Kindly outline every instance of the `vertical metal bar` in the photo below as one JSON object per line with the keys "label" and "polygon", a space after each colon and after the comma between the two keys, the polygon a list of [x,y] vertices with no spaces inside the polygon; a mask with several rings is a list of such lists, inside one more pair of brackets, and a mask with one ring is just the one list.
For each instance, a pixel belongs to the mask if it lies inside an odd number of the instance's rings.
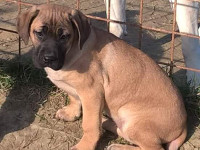
{"label": "vertical metal bar", "polygon": [[21,39],[22,38],[18,37],[18,41],[19,45],[18,46],[19,52],[19,56],[21,56]]}
{"label": "vertical metal bar", "polygon": [[176,14],[177,4],[177,0],[175,0],[174,3],[174,8],[173,21],[172,36],[171,44],[170,55],[170,62],[171,66],[170,64],[169,76],[172,76],[173,72],[174,60],[174,47],[175,37],[176,23]]}
{"label": "vertical metal bar", "polygon": [[77,2],[76,6],[79,11],[80,8],[80,0],[77,0]]}
{"label": "vertical metal bar", "polygon": [[[19,50],[19,56],[21,56],[21,38],[19,36],[18,38],[19,48],[18,46]],[[21,0],[18,0],[18,16],[21,12]]]}
{"label": "vertical metal bar", "polygon": [[142,29],[143,15],[143,0],[141,0],[140,3],[140,9],[139,22],[139,35],[138,48],[141,49],[142,41]]}
{"label": "vertical metal bar", "polygon": [[[111,0],[108,0],[108,6],[107,19],[110,20],[110,6],[111,2],[110,4]],[[110,25],[110,21],[107,21],[107,30],[109,33],[110,29],[109,31]]]}

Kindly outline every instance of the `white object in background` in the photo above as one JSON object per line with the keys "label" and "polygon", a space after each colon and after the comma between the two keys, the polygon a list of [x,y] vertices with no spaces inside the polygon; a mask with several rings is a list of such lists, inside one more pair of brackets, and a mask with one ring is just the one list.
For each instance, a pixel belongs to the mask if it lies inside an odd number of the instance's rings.
{"label": "white object in background", "polygon": [[[200,35],[198,28],[198,14],[199,4],[200,3],[189,0],[177,0],[177,9],[176,14],[177,14],[176,18],[180,33],[181,32],[187,33],[195,35]],[[181,36],[182,42],[182,51],[184,58],[186,67],[191,68],[199,69],[200,71],[200,46],[199,39],[185,36]],[[119,21],[126,22],[126,15],[125,11],[126,0],[110,0],[110,19]],[[125,35],[127,35],[126,25],[111,22],[110,25],[110,29],[109,27],[110,32],[121,38]],[[200,73],[192,71],[187,70],[186,74],[188,83],[189,81],[191,87],[192,86],[198,87],[200,84]],[[106,4],[106,11],[108,14],[108,0],[103,0]],[[174,0],[169,0],[172,6],[173,6]]]}
{"label": "white object in background", "polygon": [[[115,20],[123,22],[126,22],[126,0],[110,0],[110,18],[111,20]],[[127,31],[126,26],[125,24],[122,24],[110,22],[110,24],[109,31],[115,35],[121,38],[125,35],[127,35]],[[107,17],[108,19],[108,6],[109,0],[104,0],[104,1],[106,5],[106,9]]]}
{"label": "white object in background", "polygon": [[[187,33],[195,35],[199,35],[198,26],[198,17],[199,3],[197,2],[186,0],[177,0],[177,9],[176,14],[177,14],[176,18],[178,26],[180,32]],[[181,36],[182,42],[182,51],[184,58],[185,62],[185,66],[189,68],[193,68],[198,69],[200,70],[200,48],[199,39],[185,36]],[[190,83],[191,82],[190,86],[194,86],[196,87],[200,85],[200,73],[187,70],[186,75],[187,77],[187,81]],[[174,0],[170,0],[171,4],[173,4]]]}

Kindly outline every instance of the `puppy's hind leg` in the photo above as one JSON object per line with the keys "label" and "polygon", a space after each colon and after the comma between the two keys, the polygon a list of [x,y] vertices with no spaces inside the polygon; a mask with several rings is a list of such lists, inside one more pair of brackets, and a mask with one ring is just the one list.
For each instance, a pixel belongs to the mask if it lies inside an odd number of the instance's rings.
{"label": "puppy's hind leg", "polygon": [[[127,133],[123,133],[111,119],[107,119],[103,118],[102,120],[102,124],[103,128],[114,133],[135,144],[136,142],[137,146],[126,145],[118,144],[113,144],[109,146],[108,146],[107,150],[164,150],[164,149],[160,143],[158,141],[160,140],[154,140],[157,139],[156,134],[155,136],[152,132],[146,131],[140,131],[137,133],[142,133],[141,135],[137,135],[133,134],[135,129],[137,132],[137,129],[129,128],[125,131]],[[138,129],[139,131],[139,128]]]}
{"label": "puppy's hind leg", "polygon": [[108,150],[165,150],[163,148],[159,146],[157,147],[147,148],[149,147],[143,148],[141,148],[137,146],[124,145],[120,144],[114,144],[110,145],[107,149]]}
{"label": "puppy's hind leg", "polygon": [[127,145],[117,144],[113,144],[109,146],[106,150],[141,150],[141,148],[139,147]]}
{"label": "puppy's hind leg", "polygon": [[178,149],[184,142],[187,135],[187,129],[185,126],[185,128],[179,137],[171,142],[167,144],[167,150],[178,150]]}
{"label": "puppy's hind leg", "polygon": [[67,121],[74,121],[78,119],[80,117],[81,113],[81,102],[82,101],[78,100],[72,96],[68,95],[70,99],[70,103],[66,106],[62,107],[64,108],[58,110],[56,114],[56,118],[59,119],[61,119]]}
{"label": "puppy's hind leg", "polygon": [[102,121],[102,125],[103,129],[104,129],[111,132],[115,134],[123,137],[121,132],[119,128],[117,126],[115,122],[110,119],[104,118],[103,116]]}
{"label": "puppy's hind leg", "polygon": [[[103,117],[102,120],[102,126],[104,129],[109,131],[113,133],[122,137],[123,137],[122,133],[118,127],[117,126],[115,122],[110,119],[107,119]],[[109,146],[108,146],[106,150],[142,150],[138,147],[136,147],[128,145],[117,144],[113,144]]]}

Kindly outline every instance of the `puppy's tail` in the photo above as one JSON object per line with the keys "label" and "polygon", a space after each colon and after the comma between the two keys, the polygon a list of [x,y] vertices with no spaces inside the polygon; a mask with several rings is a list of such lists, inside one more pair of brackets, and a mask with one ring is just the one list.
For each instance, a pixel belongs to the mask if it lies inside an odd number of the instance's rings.
{"label": "puppy's tail", "polygon": [[167,144],[167,150],[178,150],[178,149],[184,142],[186,138],[187,134],[187,129],[185,126],[185,128],[179,137],[174,140],[171,142]]}

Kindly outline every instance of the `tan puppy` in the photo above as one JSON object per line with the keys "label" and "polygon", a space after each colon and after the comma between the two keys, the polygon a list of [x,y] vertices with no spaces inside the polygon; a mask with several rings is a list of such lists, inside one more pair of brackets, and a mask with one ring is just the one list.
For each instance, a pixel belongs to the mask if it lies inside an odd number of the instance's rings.
{"label": "tan puppy", "polygon": [[186,137],[186,113],[182,99],[172,82],[154,62],[154,61],[139,50],[129,45],[115,36],[111,34],[93,27],[89,25],[86,17],[79,11],[66,7],[55,5],[42,5],[35,6],[26,12],[22,13],[18,18],[18,31],[23,40],[27,43],[30,36],[35,48],[33,55],[33,60],[36,66],[45,69],[49,78],[53,83],[67,92],[70,96],[71,101],[70,104],[57,112],[56,117],[68,121],[72,121],[81,115],[81,105],[83,113],[83,121],[82,125],[84,133],[80,142],[71,149],[76,150],[94,150],[99,139],[101,131],[102,113],[104,108],[112,120],[103,120],[103,125],[106,129],[119,134],[127,140],[135,144],[136,146],[114,144],[108,147],[109,150],[162,150],[165,143],[168,150],[177,150],[182,144]]}

